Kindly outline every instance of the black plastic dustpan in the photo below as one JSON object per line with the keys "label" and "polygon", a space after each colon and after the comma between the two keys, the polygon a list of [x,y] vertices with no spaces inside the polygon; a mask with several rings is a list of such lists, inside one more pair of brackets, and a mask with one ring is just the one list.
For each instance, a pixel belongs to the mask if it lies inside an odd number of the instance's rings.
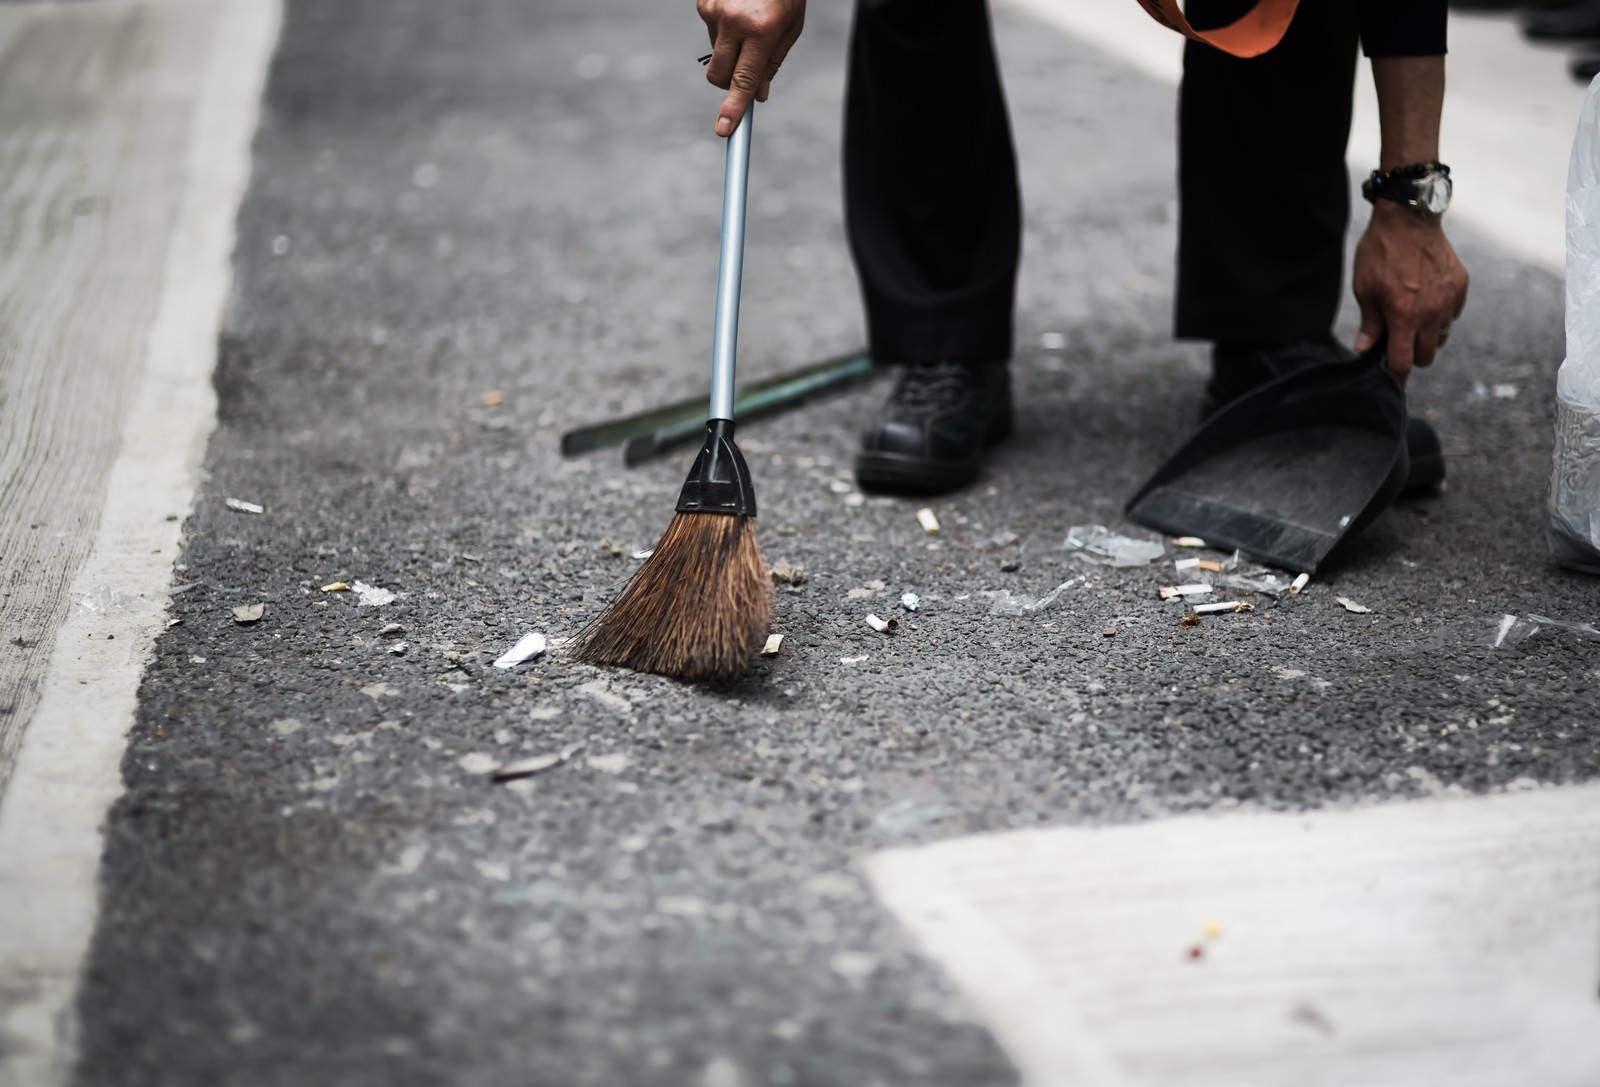
{"label": "black plastic dustpan", "polygon": [[1382,341],[1352,361],[1323,364],[1295,372],[1255,389],[1212,415],[1130,500],[1125,511],[1131,520],[1168,534],[1199,536],[1215,548],[1242,551],[1257,560],[1291,570],[1312,573],[1337,547],[1387,508],[1403,488],[1409,471],[1404,390],[1389,369]]}

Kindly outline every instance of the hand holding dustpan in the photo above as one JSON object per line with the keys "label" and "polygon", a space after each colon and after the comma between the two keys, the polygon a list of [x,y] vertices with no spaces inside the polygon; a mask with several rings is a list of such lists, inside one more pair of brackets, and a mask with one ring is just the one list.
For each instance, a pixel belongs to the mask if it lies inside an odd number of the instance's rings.
{"label": "hand holding dustpan", "polygon": [[1130,500],[1125,510],[1130,520],[1169,534],[1199,536],[1216,548],[1242,551],[1256,559],[1291,570],[1312,573],[1337,548],[1386,509],[1405,486],[1410,466],[1406,437],[1408,415],[1403,388],[1387,367],[1386,342],[1381,340],[1358,358],[1299,370],[1253,390],[1214,413]]}

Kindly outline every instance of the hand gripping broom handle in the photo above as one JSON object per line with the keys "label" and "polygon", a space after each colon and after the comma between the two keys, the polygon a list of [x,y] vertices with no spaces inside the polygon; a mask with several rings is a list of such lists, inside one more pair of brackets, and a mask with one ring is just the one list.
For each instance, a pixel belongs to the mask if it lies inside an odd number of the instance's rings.
{"label": "hand gripping broom handle", "polygon": [[709,418],[731,420],[734,416],[735,392],[735,363],[745,230],[751,136],[754,102],[748,105],[743,119],[728,138],[723,198],[721,243],[713,338],[711,390]]}
{"label": "hand gripping broom handle", "polygon": [[722,232],[713,336],[711,392],[704,442],[684,485],[676,508],[679,513],[718,513],[754,517],[757,508],[748,468],[734,441],[735,361],[745,228],[750,144],[754,105],[750,104],[735,131],[728,137],[722,215]]}

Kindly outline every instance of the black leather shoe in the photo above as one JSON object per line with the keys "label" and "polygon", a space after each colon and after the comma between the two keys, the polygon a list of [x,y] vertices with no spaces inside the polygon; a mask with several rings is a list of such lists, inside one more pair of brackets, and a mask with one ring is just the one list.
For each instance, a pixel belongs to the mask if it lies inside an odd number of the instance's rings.
{"label": "black leather shoe", "polygon": [[[1356,353],[1332,339],[1272,347],[1220,343],[1213,346],[1212,375],[1207,385],[1203,402],[1203,417],[1207,417],[1224,405],[1260,385],[1304,368],[1354,359]],[[1408,419],[1407,442],[1410,459],[1410,473],[1403,493],[1412,497],[1439,492],[1444,480],[1445,468],[1440,439],[1432,426],[1420,417],[1412,416]]]}
{"label": "black leather shoe", "polygon": [[1523,13],[1520,20],[1523,32],[1530,40],[1579,40],[1600,38],[1600,0],[1579,0],[1579,2],[1555,8],[1536,8]]}
{"label": "black leather shoe", "polygon": [[902,494],[932,494],[956,489],[977,479],[984,450],[1009,435],[1012,425],[1009,367],[1004,364],[971,364],[943,361],[903,367],[889,398],[863,436],[862,448],[855,461],[856,480],[865,489]]}

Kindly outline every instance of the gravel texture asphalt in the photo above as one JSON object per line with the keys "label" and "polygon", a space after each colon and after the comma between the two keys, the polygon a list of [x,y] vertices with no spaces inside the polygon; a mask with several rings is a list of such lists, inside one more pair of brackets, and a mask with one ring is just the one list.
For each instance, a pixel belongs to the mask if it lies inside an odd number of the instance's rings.
{"label": "gravel texture asphalt", "polygon": [[[143,682],[122,798],[109,816],[100,920],[82,993],[82,1084],[1006,1084],[1015,1076],[994,1042],[872,901],[853,861],[882,846],[1026,824],[1130,820],[1238,805],[1288,809],[1596,777],[1596,643],[1556,628],[1492,649],[1491,629],[1502,613],[1593,620],[1594,583],[1548,563],[1542,527],[1563,300],[1559,284],[1458,233],[1474,296],[1440,365],[1414,381],[1414,408],[1437,422],[1450,455],[1447,494],[1387,512],[1342,564],[1299,594],[1186,628],[1155,588],[1178,581],[1169,560],[1127,569],[1089,565],[1061,550],[1070,526],[1099,523],[1149,538],[1119,519],[1122,502],[1195,420],[1205,351],[1168,337],[1174,208],[1171,92],[1002,9],[997,26],[1021,152],[1028,222],[1018,324],[1019,429],[975,487],[932,503],[944,530],[926,535],[909,501],[857,495],[848,475],[857,430],[886,388],[885,379],[740,431],[760,500],[763,553],[806,571],[776,599],[783,649],[730,691],[575,665],[559,647],[604,605],[671,517],[684,457],[624,469],[612,453],[562,459],[563,429],[704,389],[718,233],[722,150],[710,130],[718,96],[699,80],[704,34],[690,7],[603,0],[290,0],[235,253],[237,283],[216,373],[222,414],[187,537],[169,629]],[[746,379],[860,347],[863,327],[840,220],[837,145],[846,12],[819,4],[755,133],[741,362]],[[508,671],[490,662],[532,629],[555,640],[545,657]],[[550,752],[567,760],[519,782],[491,784],[490,766]],[[1047,609],[995,615],[1000,592],[1035,598],[1081,574]],[[321,586],[360,581],[395,593],[381,606]],[[866,613],[900,614],[892,637],[868,628]],[[237,624],[231,609],[259,602],[262,619]],[[227,497],[261,503],[260,516],[226,508]]]}

